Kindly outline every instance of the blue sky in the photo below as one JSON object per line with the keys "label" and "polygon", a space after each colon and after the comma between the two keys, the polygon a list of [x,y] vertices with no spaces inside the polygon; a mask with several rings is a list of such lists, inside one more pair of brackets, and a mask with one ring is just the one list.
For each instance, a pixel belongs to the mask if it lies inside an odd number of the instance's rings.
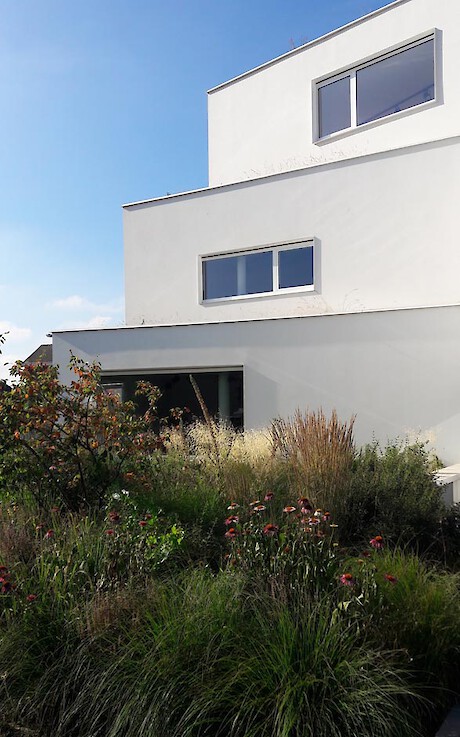
{"label": "blue sky", "polygon": [[[123,256],[121,204],[207,185],[207,143],[206,90],[322,34],[389,3],[382,0],[192,0],[78,0],[4,0],[0,5],[0,332],[10,331],[0,363],[27,357],[55,329],[123,324]],[[8,375],[2,366],[0,377]]]}

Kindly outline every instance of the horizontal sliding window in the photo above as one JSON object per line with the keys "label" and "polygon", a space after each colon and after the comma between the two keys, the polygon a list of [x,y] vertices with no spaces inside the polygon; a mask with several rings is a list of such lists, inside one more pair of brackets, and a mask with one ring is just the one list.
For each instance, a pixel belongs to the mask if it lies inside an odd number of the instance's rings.
{"label": "horizontal sliding window", "polygon": [[206,257],[202,259],[203,300],[227,299],[260,294],[276,293],[285,290],[300,289],[313,286],[313,242],[289,244],[268,249],[245,251],[230,255]]}
{"label": "horizontal sliding window", "polygon": [[319,138],[323,138],[339,131],[358,127],[365,124],[426,103],[435,99],[435,37],[431,36],[377,58],[365,64],[346,71],[340,76],[321,82],[317,85],[318,131]]}

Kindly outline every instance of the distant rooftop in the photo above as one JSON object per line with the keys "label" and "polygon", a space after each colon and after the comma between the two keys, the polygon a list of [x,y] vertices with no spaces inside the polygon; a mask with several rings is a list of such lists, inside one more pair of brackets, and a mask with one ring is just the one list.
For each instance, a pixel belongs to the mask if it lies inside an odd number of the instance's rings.
{"label": "distant rooftop", "polygon": [[29,364],[38,364],[36,363],[52,364],[52,344],[42,344],[31,354],[24,360],[24,363]]}

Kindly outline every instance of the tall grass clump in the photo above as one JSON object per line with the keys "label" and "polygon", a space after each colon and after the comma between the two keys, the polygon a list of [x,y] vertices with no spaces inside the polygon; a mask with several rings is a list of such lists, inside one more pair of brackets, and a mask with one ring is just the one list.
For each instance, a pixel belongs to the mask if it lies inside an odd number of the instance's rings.
{"label": "tall grass clump", "polygon": [[274,453],[279,453],[288,462],[291,473],[291,484],[298,495],[308,494],[317,505],[333,509],[337,498],[341,495],[349,480],[355,453],[353,437],[354,416],[347,422],[341,422],[334,409],[328,419],[321,409],[316,412],[310,411],[302,412],[298,409],[293,417],[286,419],[277,418],[272,422],[271,433]]}
{"label": "tall grass clump", "polygon": [[[127,620],[118,630],[117,643],[113,648],[114,630],[87,639],[72,656],[67,651],[65,669],[61,662],[49,669],[36,691],[24,704],[33,711],[44,734],[59,737],[210,737],[229,735],[233,737],[352,737],[408,737],[415,733],[419,704],[408,683],[408,677],[395,656],[378,649],[364,639],[354,621],[337,612],[326,598],[312,602],[308,595],[293,608],[281,598],[246,590],[246,576],[222,572],[217,576],[195,570],[147,591],[145,603],[137,600],[135,626]],[[53,682],[61,697],[50,705],[44,694]]]}

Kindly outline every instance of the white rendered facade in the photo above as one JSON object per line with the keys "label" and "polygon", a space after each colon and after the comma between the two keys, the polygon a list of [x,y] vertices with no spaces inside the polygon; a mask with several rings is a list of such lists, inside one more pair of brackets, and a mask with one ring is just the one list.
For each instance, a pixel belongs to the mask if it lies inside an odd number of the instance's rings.
{"label": "white rendered facade", "polygon": [[[87,359],[98,358],[106,375],[242,371],[245,427],[266,426],[274,416],[290,414],[298,407],[337,409],[344,418],[357,412],[357,442],[428,432],[445,462],[456,463],[460,455],[460,340],[460,249],[458,244],[460,147],[460,9],[454,0],[399,0],[385,8],[225,84],[209,92],[209,189],[124,206],[126,328],[54,333],[54,361],[65,367],[69,349]],[[433,83],[415,104],[358,126],[359,112],[351,110],[351,124],[321,137],[325,113],[317,94],[322,86],[346,79],[352,105],[363,105],[362,78],[382,60],[387,65],[422,54],[432,53]],[[309,260],[309,273],[298,281],[283,281],[284,269],[294,255]],[[207,290],[215,274],[223,274],[215,292]],[[249,279],[263,287],[249,287]]]}

